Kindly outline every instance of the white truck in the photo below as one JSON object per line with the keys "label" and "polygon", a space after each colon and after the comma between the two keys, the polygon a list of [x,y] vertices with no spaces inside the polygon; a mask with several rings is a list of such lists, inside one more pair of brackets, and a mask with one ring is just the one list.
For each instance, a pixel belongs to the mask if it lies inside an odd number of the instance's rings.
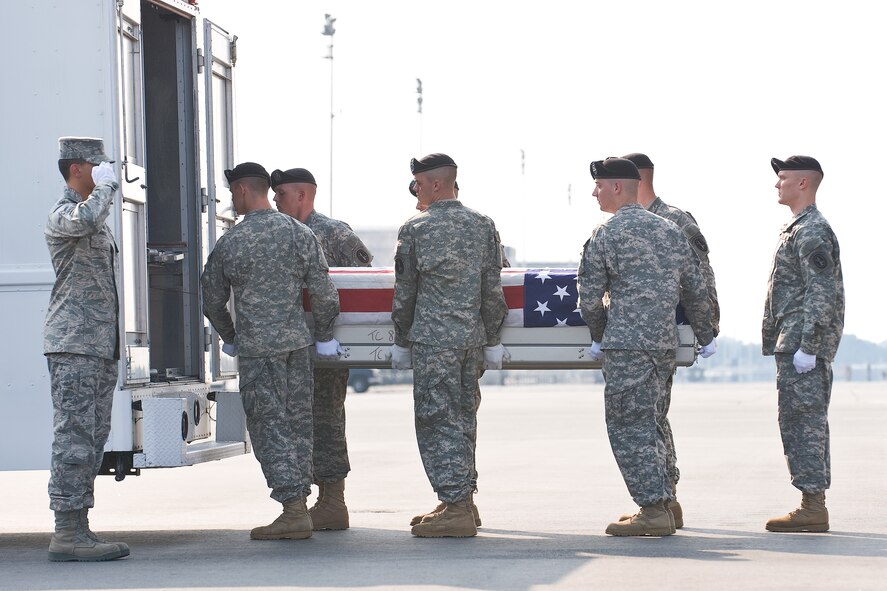
{"label": "white truck", "polygon": [[[0,54],[7,57],[0,103],[0,165],[7,183],[0,220],[0,470],[47,469],[53,432],[48,370],[42,351],[42,328],[54,276],[43,234],[48,211],[65,186],[56,166],[58,136],[103,137],[107,153],[115,159],[121,186],[108,221],[119,245],[119,282],[121,361],[103,472],[121,479],[144,468],[181,466],[248,453],[250,449],[237,383],[237,361],[220,353],[220,341],[203,316],[198,277],[217,238],[237,221],[222,170],[234,166],[234,74],[237,38],[201,13],[195,4],[181,0],[78,0],[48,4],[38,0],[21,0],[4,4]],[[601,367],[582,355],[591,340],[586,326],[575,326],[575,270],[505,269],[502,277],[510,310],[502,340],[513,356],[505,369],[593,369]],[[384,352],[393,341],[390,310],[394,279],[392,269],[332,269],[343,307],[334,333],[348,353],[333,365],[355,368],[390,368]],[[562,302],[569,291],[574,299],[563,315],[574,315],[574,324],[528,329],[526,319],[550,312],[539,298]],[[690,327],[680,327],[679,365],[691,365],[695,359],[694,338]],[[556,292],[530,297],[530,284],[548,287],[553,276],[561,277]]]}
{"label": "white truck", "polygon": [[54,275],[42,233],[50,206],[61,196],[64,184],[56,165],[59,136],[103,137],[107,153],[115,159],[121,186],[108,220],[119,244],[121,357],[118,388],[114,396],[112,428],[105,459],[107,471],[121,478],[144,467],[185,465],[249,452],[236,381],[236,361],[219,353],[218,342],[202,316],[198,280],[205,260],[217,237],[236,221],[222,172],[234,163],[234,76],[236,37],[204,15],[194,3],[181,0],[83,0],[49,3],[33,0],[4,3],[0,55],[5,56],[0,109],[3,177],[8,178],[0,229],[0,469],[32,469],[49,467],[52,421],[47,365],[42,353],[42,326]]}

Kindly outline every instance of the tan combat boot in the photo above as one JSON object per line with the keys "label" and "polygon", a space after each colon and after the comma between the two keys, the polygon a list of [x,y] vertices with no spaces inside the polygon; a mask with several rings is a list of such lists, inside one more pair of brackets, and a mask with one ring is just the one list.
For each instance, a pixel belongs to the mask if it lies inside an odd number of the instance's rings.
{"label": "tan combat boot", "polygon": [[344,479],[336,482],[319,484],[318,498],[314,506],[309,510],[312,520],[314,530],[341,530],[349,528],[349,517],[346,505],[344,501]]}
{"label": "tan combat boot", "polygon": [[305,496],[301,498],[291,499],[283,503],[283,513],[269,525],[257,527],[251,530],[250,538],[256,540],[301,539],[311,538],[312,532],[312,521],[307,509]]}
{"label": "tan combat boot", "polygon": [[129,545],[121,542],[111,542],[101,538],[90,529],[88,515],[89,508],[83,507],[79,513],[79,524],[82,531],[91,539],[96,542],[113,544],[117,546],[122,553],[122,556],[128,556],[130,553]]}
{"label": "tan combat boot", "polygon": [[829,530],[829,518],[828,511],[825,505],[825,493],[809,493],[803,492],[801,506],[784,516],[770,519],[765,526],[766,530],[773,532],[825,532]]}
{"label": "tan combat boot", "polygon": [[[422,522],[425,518],[429,518],[435,514],[441,512],[445,507],[446,503],[441,502],[435,509],[428,513],[414,516],[411,520],[410,525],[414,526]],[[482,523],[477,506],[473,501],[473,493],[469,497],[469,501],[476,527],[481,527]]]}
{"label": "tan combat boot", "polygon": [[446,503],[441,511],[425,516],[421,522],[412,527],[411,533],[418,537],[469,537],[477,535],[477,529],[472,511],[470,507],[468,498],[454,503]]}
{"label": "tan combat boot", "polygon": [[410,522],[410,525],[413,526],[417,525],[427,518],[429,519],[433,517],[434,515],[443,511],[446,505],[446,502],[440,502],[431,512],[423,514],[419,514],[413,517]]}
{"label": "tan combat boot", "polygon": [[673,499],[668,502],[668,508],[672,514],[674,521],[674,527],[677,529],[681,529],[684,525],[682,508],[676,497],[676,484],[672,484]]}
{"label": "tan combat boot", "polygon": [[606,528],[606,534],[617,536],[663,536],[675,534],[674,522],[670,511],[664,503],[659,504],[641,507],[638,513],[631,516],[627,519],[612,523]]}
{"label": "tan combat boot", "polygon": [[[684,527],[682,507],[676,498],[676,485],[672,485],[673,495],[674,499],[668,502],[668,507],[672,514],[674,522],[674,528],[679,529]],[[620,522],[630,519],[634,515],[630,514],[622,514],[619,518]]]}
{"label": "tan combat boot", "polygon": [[104,561],[119,558],[128,555],[128,547],[125,555],[117,544],[100,542],[89,537],[80,525],[80,510],[72,511],[55,511],[55,531],[52,535],[49,547],[48,556],[49,561]]}

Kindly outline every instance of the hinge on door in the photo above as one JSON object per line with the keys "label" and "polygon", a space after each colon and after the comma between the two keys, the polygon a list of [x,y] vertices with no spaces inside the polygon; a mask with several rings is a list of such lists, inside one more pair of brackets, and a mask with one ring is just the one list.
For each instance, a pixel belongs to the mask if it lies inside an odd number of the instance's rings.
{"label": "hinge on door", "polygon": [[202,51],[203,50],[198,48],[197,53],[197,59],[198,73],[202,73],[204,65],[205,61],[204,56]]}
{"label": "hinge on door", "polygon": [[210,352],[211,348],[212,332],[210,326],[204,326],[204,348],[205,352]]}
{"label": "hinge on door", "polygon": [[229,44],[230,54],[230,60],[232,67],[236,65],[237,55],[237,40],[238,38],[235,34]]}
{"label": "hinge on door", "polygon": [[206,213],[208,205],[208,194],[206,188],[202,187],[200,191],[201,197],[201,209],[202,213]]}

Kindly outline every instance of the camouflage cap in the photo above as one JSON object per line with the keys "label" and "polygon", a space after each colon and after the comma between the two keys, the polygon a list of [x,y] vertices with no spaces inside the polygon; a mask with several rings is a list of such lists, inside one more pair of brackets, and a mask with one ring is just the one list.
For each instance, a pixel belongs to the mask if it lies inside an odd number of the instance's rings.
{"label": "camouflage cap", "polygon": [[773,169],[777,174],[783,170],[802,170],[815,171],[824,176],[820,163],[814,158],[809,156],[793,155],[783,161],[776,158],[771,158],[771,165]]}
{"label": "camouflage cap", "polygon": [[97,165],[104,161],[108,162],[112,162],[111,158],[105,154],[103,140],[99,138],[85,137],[58,137],[59,149],[59,159],[82,159],[95,165]]}

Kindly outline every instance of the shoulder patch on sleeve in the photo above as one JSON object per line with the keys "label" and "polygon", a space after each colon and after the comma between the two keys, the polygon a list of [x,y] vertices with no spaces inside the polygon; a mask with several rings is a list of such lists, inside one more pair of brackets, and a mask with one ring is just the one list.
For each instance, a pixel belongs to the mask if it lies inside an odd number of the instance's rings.
{"label": "shoulder patch on sleeve", "polygon": [[708,253],[708,246],[706,241],[704,237],[700,234],[691,239],[692,244],[695,249],[700,252],[704,253]]}
{"label": "shoulder patch on sleeve", "polygon": [[362,263],[367,264],[372,260],[372,258],[368,251],[362,247],[358,247],[354,254],[355,258]]}
{"label": "shoulder patch on sleeve", "polygon": [[811,266],[818,272],[824,271],[832,267],[832,260],[828,253],[821,249],[813,252],[809,257]]}
{"label": "shoulder patch on sleeve", "polygon": [[395,272],[396,276],[411,275],[413,271],[412,255],[413,256],[411,244],[398,239],[396,247],[395,260]]}

